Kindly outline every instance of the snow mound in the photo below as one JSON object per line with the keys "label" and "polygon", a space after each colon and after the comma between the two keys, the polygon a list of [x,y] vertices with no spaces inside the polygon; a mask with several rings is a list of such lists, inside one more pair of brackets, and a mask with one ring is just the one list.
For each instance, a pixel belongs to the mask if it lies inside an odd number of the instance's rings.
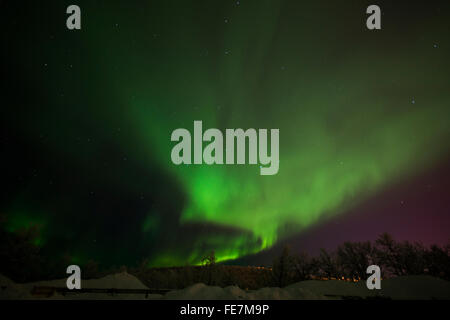
{"label": "snow mound", "polygon": [[245,297],[245,292],[239,288],[235,286],[231,286],[224,288],[219,287],[215,286],[208,286],[202,283],[198,283],[181,290],[176,290],[168,292],[164,297],[164,299],[175,300],[204,300],[208,299],[217,300],[236,300],[241,297]]}
{"label": "snow mound", "polygon": [[13,281],[6,277],[0,274],[0,300],[15,299],[23,299],[28,297],[29,295],[26,291],[22,290],[21,290],[20,286],[14,283]]}
{"label": "snow mound", "polygon": [[285,288],[288,290],[305,290],[314,294],[323,295],[330,297],[353,296],[359,297],[363,297],[371,294],[372,290],[368,290],[365,282],[359,282],[355,283],[336,280],[329,280],[325,281],[317,280],[308,280],[293,284]]}
{"label": "snow mound", "polygon": [[[97,279],[81,280],[81,288],[93,288],[108,289],[112,288],[119,289],[149,289],[143,283],[134,276],[125,272],[120,273],[108,275],[102,278]],[[67,279],[57,279],[59,280],[43,281],[32,283],[32,285],[37,286],[45,286],[62,287],[66,287],[66,283]]]}
{"label": "snow mound", "polygon": [[450,282],[445,280],[428,276],[403,276],[382,281],[380,293],[385,296],[389,296],[395,299],[413,299],[426,300],[431,299],[450,300]]}
{"label": "snow mound", "polygon": [[[30,291],[36,286],[66,287],[66,279],[62,279],[23,284],[17,284],[4,276],[0,275],[0,299],[93,299],[97,300],[108,299],[158,299],[181,300],[302,300],[337,299],[356,297],[362,298],[381,297],[393,299],[411,299],[420,300],[437,299],[450,300],[450,282],[429,276],[406,276],[381,280],[381,290],[368,290],[365,281],[354,283],[335,280],[322,281],[318,280],[311,280],[299,282],[283,288],[273,287],[245,291],[236,286],[230,286],[223,288],[215,286],[208,286],[202,283],[195,284],[184,289],[171,291],[164,295],[152,294],[123,294],[91,293],[70,293],[65,295],[55,294],[50,297],[33,296]],[[122,273],[109,275],[100,279],[82,280],[82,288],[119,289],[149,289],[133,275],[124,272]]]}
{"label": "snow mound", "polygon": [[[40,299],[44,298],[55,299],[99,299],[97,300],[108,299],[160,299],[163,295],[151,294],[147,295],[143,294],[114,294],[114,295],[103,293],[71,293],[64,295],[56,293],[50,297],[44,297],[34,296],[30,293],[34,287],[54,287],[65,288],[67,279],[60,279],[48,281],[42,281],[31,283],[21,284],[17,284],[5,277],[0,275],[0,299]],[[105,289],[148,289],[142,282],[132,275],[125,272],[122,273],[109,275],[99,279],[81,280],[81,287],[86,289],[90,288]]]}
{"label": "snow mound", "polygon": [[380,290],[369,290],[366,285],[366,281],[362,281],[355,283],[347,282],[336,280],[322,281],[312,280],[299,282],[285,288],[287,289],[305,289],[311,292],[324,295],[330,298],[355,297],[367,298],[374,297],[381,297],[399,300],[408,299],[422,300],[435,299],[450,299],[450,282],[445,280],[424,275],[419,276],[404,276],[382,280]]}
{"label": "snow mound", "polygon": [[229,286],[224,288],[213,286],[208,286],[202,283],[196,284],[181,290],[176,290],[168,292],[164,297],[164,299],[175,300],[205,300],[209,299],[214,300],[276,300],[309,299],[324,299],[322,295],[315,294],[307,290],[295,288],[290,289],[273,287],[274,288],[264,288],[257,290],[245,291],[235,286]]}
{"label": "snow mound", "polygon": [[368,290],[365,280],[355,283],[336,280],[321,281],[319,280],[311,280],[299,282],[283,288],[276,287],[264,288],[257,290],[244,291],[237,287],[228,287],[224,288],[208,286],[204,284],[200,283],[181,290],[171,291],[164,296],[164,299],[200,300],[205,299],[219,300],[223,299],[236,300],[306,300],[339,299],[359,298],[363,299],[372,298],[385,298],[399,300],[409,299],[420,300],[428,300],[433,299],[446,300],[450,300],[450,282],[429,276],[404,276],[396,278],[381,280],[381,290]]}
{"label": "snow mound", "polygon": [[284,288],[273,287],[269,288],[264,288],[247,293],[247,299],[254,300],[310,300],[323,299],[326,298],[320,295],[315,294],[307,290],[295,288]]}

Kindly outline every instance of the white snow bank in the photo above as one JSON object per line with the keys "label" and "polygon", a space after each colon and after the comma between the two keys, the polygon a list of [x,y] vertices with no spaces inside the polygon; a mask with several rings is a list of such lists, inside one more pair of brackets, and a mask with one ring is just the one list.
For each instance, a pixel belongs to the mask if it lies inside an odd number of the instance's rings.
{"label": "white snow bank", "polygon": [[337,299],[353,297],[367,298],[376,296],[393,299],[417,299],[421,300],[434,299],[450,300],[450,282],[429,276],[406,276],[383,280],[381,280],[381,290],[369,290],[364,280],[356,283],[333,280],[324,281],[316,280],[302,281],[283,288],[274,287],[270,288],[264,288],[257,290],[244,291],[237,287],[228,287],[224,288],[208,286],[204,284],[196,284],[182,290],[171,291],[164,296],[164,299],[198,300],[207,299],[219,300],[223,299],[256,300],[306,300]]}
{"label": "white snow bank", "polygon": [[[38,297],[31,294],[32,289],[36,286],[43,287],[66,287],[66,283],[67,279],[60,279],[48,281],[42,281],[31,283],[21,284],[17,284],[0,274],[0,299],[33,299],[46,298],[44,297]],[[99,279],[81,280],[81,288],[114,289],[148,289],[142,282],[132,275],[125,272],[122,273],[109,275]],[[56,293],[49,299],[135,299],[160,299],[163,295],[149,294],[146,298],[145,294],[114,294],[114,295],[102,293],[70,293],[63,296],[63,295]]]}
{"label": "white snow bank", "polygon": [[318,293],[314,293],[306,289],[300,288],[284,288],[273,287],[269,288],[264,288],[247,293],[247,299],[254,300],[319,300],[326,299],[322,294]]}
{"label": "white snow bank", "polygon": [[315,294],[304,289],[292,288],[291,289],[274,287],[270,288],[264,288],[257,290],[245,291],[235,286],[229,286],[224,288],[213,286],[208,286],[202,283],[198,283],[181,290],[176,290],[168,292],[164,297],[164,299],[175,300],[202,300],[206,299],[217,300],[281,300],[304,299],[322,299],[326,298],[319,294]]}
{"label": "white snow bank", "polygon": [[246,292],[235,286],[229,286],[225,288],[214,286],[208,286],[202,283],[198,283],[181,290],[176,290],[168,292],[164,297],[164,299],[175,300],[202,300],[206,299],[219,300],[235,300],[245,298]]}
{"label": "white snow bank", "polygon": [[[112,288],[121,289],[148,289],[141,281],[134,276],[125,272],[116,274],[108,275],[102,278],[97,279],[83,280],[83,278],[81,284],[83,288],[93,288],[108,289]],[[66,287],[66,283],[67,279],[62,279],[47,281],[42,281],[31,283],[34,286],[47,286],[62,287]]]}
{"label": "white snow bank", "polygon": [[[225,288],[210,286],[200,283],[193,285],[181,290],[173,290],[164,295],[151,294],[146,297],[148,299],[195,300],[211,299],[216,300],[292,300],[339,299],[343,297],[360,297],[364,298],[378,296],[394,299],[443,299],[450,300],[450,282],[429,276],[405,276],[381,281],[381,290],[371,290],[367,289],[365,281],[354,283],[335,280],[322,281],[316,280],[302,281],[283,288],[276,287],[245,291],[235,286],[229,286]],[[0,299],[35,299],[40,297],[31,296],[31,291],[34,286],[66,287],[66,279],[22,284],[17,284],[0,274]],[[135,277],[125,272],[124,273],[109,275],[103,278],[90,280],[82,280],[82,288],[127,289],[149,289]],[[144,294],[117,294],[113,295],[102,293],[83,293],[81,294],[69,294],[64,296],[56,294],[49,299],[146,299]]]}
{"label": "white snow bank", "polygon": [[383,295],[392,297],[394,299],[441,299],[450,300],[450,282],[429,276],[404,276],[386,280],[381,282],[381,290],[379,290]]}
{"label": "white snow bank", "polygon": [[[308,280],[306,281],[299,282],[286,287],[285,289],[290,290],[302,289],[317,294],[325,295],[329,297],[338,296],[354,296],[363,297],[372,293],[372,290],[368,290],[366,286],[365,282],[359,282],[355,283],[336,280],[329,280],[325,281],[317,280]],[[384,284],[383,280],[381,284]]]}
{"label": "white snow bank", "polygon": [[341,281],[337,280],[321,281],[314,280],[299,282],[285,288],[287,289],[294,288],[299,288],[308,290],[314,293],[326,295],[327,297],[334,296],[372,297],[377,296],[395,299],[417,299],[421,300],[426,299],[450,299],[450,282],[429,276],[403,276],[390,279],[381,280],[381,290],[371,290],[367,289],[366,282],[362,281],[355,283]]}
{"label": "white snow bank", "polygon": [[28,296],[27,292],[23,290],[16,284],[13,281],[6,277],[0,274],[0,298],[1,300],[8,299],[24,299]]}

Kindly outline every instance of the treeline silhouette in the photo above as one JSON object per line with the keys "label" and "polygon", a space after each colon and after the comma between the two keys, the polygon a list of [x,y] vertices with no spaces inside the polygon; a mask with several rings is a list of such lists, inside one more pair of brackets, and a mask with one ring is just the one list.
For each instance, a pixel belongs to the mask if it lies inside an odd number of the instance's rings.
{"label": "treeline silhouette", "polygon": [[[408,275],[429,275],[450,281],[450,245],[443,246],[433,245],[427,247],[419,243],[413,243],[406,241],[398,242],[385,232],[375,242],[345,242],[332,252],[322,248],[317,256],[311,256],[304,252],[296,253],[291,251],[289,246],[285,246],[280,256],[275,259],[271,267],[231,266],[216,263],[214,251],[206,255],[200,266],[188,266],[165,268],[150,268],[147,259],[136,266],[128,266],[101,268],[99,263],[92,260],[80,265],[83,279],[99,278],[111,274],[125,271],[134,275],[150,288],[180,289],[199,282],[222,287],[234,285],[244,289],[255,289],[272,286],[282,287],[300,281],[315,279],[337,279],[347,281],[355,281],[364,280],[369,276],[366,272],[367,267],[374,264],[380,266],[383,278]],[[38,230],[30,228],[21,232],[11,233],[0,230],[0,273],[17,282],[27,282],[68,277],[64,271],[70,263],[69,258],[56,260],[46,259],[44,254],[34,242]]]}
{"label": "treeline silhouette", "polygon": [[443,246],[433,245],[426,247],[420,243],[412,243],[408,241],[396,242],[389,233],[384,233],[373,243],[369,241],[363,242],[345,242],[334,251],[320,250],[320,254],[316,257],[311,257],[304,253],[292,255],[287,245],[281,255],[274,262],[272,272],[277,286],[284,286],[294,282],[311,279],[335,279],[351,281],[365,280],[370,274],[365,273],[369,265],[377,265],[381,268],[382,278],[410,275],[429,275],[447,280],[450,280],[450,245]]}
{"label": "treeline silhouette", "polygon": [[322,248],[317,256],[311,256],[304,252],[293,253],[289,246],[285,246],[281,253],[269,267],[235,266],[229,266],[216,263],[214,252],[212,252],[205,257],[201,266],[191,266],[168,268],[149,268],[145,260],[139,267],[130,269],[129,272],[135,275],[146,285],[153,288],[183,288],[199,282],[222,287],[234,285],[244,289],[256,289],[273,286],[282,287],[300,281],[317,279],[322,280],[336,279],[346,281],[358,281],[367,279],[370,274],[366,273],[367,267],[374,264],[380,267],[383,278],[410,275],[429,275],[450,281],[450,245],[443,246],[433,245],[427,247],[419,243],[412,243],[408,241],[398,242],[393,239],[391,235],[384,233],[373,243],[369,241],[363,242],[345,242],[332,252]]}

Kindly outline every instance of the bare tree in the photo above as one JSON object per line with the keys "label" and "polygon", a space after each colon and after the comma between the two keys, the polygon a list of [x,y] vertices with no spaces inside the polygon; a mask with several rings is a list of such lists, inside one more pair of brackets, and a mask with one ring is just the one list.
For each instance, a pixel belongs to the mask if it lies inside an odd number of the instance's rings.
{"label": "bare tree", "polygon": [[450,280],[450,244],[443,247],[440,247],[436,245],[432,245],[430,248],[425,254],[424,261],[425,259],[426,267],[427,271],[430,275],[440,277],[447,280]]}
{"label": "bare tree", "polygon": [[217,273],[215,252],[213,251],[212,251],[204,257],[201,261],[203,267],[206,275],[206,283],[207,285],[211,285],[213,284],[213,280],[218,280],[214,278],[217,277]]}
{"label": "bare tree", "polygon": [[339,278],[340,276],[340,270],[339,266],[337,262],[336,255],[332,252],[327,252],[326,249],[322,248],[321,247],[319,256],[317,260],[319,271],[326,277],[330,278],[334,277],[335,278]]}
{"label": "bare tree", "polygon": [[274,281],[276,286],[282,287],[288,284],[291,272],[293,271],[294,261],[293,257],[290,254],[290,248],[286,245],[283,250],[281,256],[274,261],[272,271]]}
{"label": "bare tree", "polygon": [[393,240],[392,236],[384,232],[376,241],[377,251],[377,255],[379,262],[384,268],[388,272],[393,275],[399,276],[404,275],[411,275],[424,274],[427,267],[427,263],[426,258],[428,250],[420,243],[412,243],[405,241],[400,243]]}
{"label": "bare tree", "polygon": [[296,279],[297,281],[301,281],[309,279],[313,271],[314,267],[313,261],[310,258],[306,252],[303,252],[293,258],[293,262],[294,268],[296,272]]}
{"label": "bare tree", "polygon": [[354,278],[366,279],[368,275],[367,276],[366,270],[368,266],[374,263],[375,258],[375,251],[370,242],[345,242],[343,245],[339,246],[337,252],[339,265],[342,267],[342,270],[347,277]]}

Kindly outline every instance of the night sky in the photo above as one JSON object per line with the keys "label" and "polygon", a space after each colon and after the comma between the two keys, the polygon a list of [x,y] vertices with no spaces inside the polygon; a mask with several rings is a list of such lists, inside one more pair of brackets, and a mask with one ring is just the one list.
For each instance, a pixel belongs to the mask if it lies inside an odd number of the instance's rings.
{"label": "night sky", "polygon": [[[0,215],[6,232],[14,233],[35,226],[41,231],[33,242],[52,260],[66,255],[76,264],[94,260],[106,265],[134,264],[147,258],[150,266],[196,265],[205,254],[214,249],[217,259],[229,263],[271,263],[276,248],[289,241],[296,250],[316,251],[319,247],[334,248],[344,241],[372,240],[385,231],[391,233],[395,239],[445,244],[450,238],[450,2],[446,1],[165,1],[1,1],[2,64],[1,141],[1,180]],[[193,130],[193,120],[203,120],[203,128],[276,128],[280,130],[280,167],[277,175],[261,176],[259,165],[174,165],[171,161],[171,132],[179,127]],[[366,7],[372,3],[382,7],[382,29],[371,31],[366,28]],[[70,31],[66,28],[66,7],[72,3],[81,6],[82,30]]]}

